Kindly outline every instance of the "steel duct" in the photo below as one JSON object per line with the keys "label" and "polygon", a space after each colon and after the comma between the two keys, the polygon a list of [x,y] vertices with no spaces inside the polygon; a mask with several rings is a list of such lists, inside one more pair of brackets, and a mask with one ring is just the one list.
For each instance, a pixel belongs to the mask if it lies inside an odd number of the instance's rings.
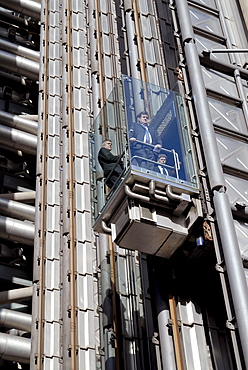
{"label": "steel duct", "polygon": [[16,201],[25,202],[33,202],[36,198],[36,192],[34,191],[25,191],[27,192],[12,193],[0,194],[0,198],[16,200]]}
{"label": "steel duct", "polygon": [[6,217],[0,216],[0,236],[1,238],[9,240],[18,242],[29,245],[33,245],[34,239],[34,224],[29,222],[21,221]]}
{"label": "steel duct", "polygon": [[15,128],[28,133],[36,135],[37,133],[38,127],[38,123],[24,117],[5,112],[0,110],[0,123],[1,123],[9,127]]}
{"label": "steel duct", "polygon": [[0,0],[0,5],[5,8],[13,10],[24,14],[34,18],[36,19],[40,19],[41,5],[40,3],[35,1],[29,0]]}
{"label": "steel duct", "polygon": [[8,328],[13,328],[24,331],[31,332],[32,319],[32,315],[16,311],[11,310],[9,309],[1,308],[0,311],[0,325],[5,327]]}
{"label": "steel duct", "polygon": [[33,292],[33,286],[29,287],[28,287],[17,289],[16,289],[5,291],[0,292],[0,305],[2,305],[8,303],[21,301],[29,299],[31,299]]}
{"label": "steel duct", "polygon": [[5,199],[0,197],[0,211],[2,215],[9,216],[22,220],[25,220],[34,221],[35,215],[35,207],[25,204],[20,203],[12,200]]}
{"label": "steel duct", "polygon": [[31,49],[18,45],[8,41],[4,40],[0,38],[0,50],[2,50],[13,54],[18,55],[22,57],[28,58],[28,59],[36,62],[39,63],[40,59],[40,53]]}
{"label": "steel duct", "polygon": [[14,129],[0,125],[0,144],[4,145],[5,147],[9,147],[14,149],[23,151],[23,152],[31,154],[36,155],[37,145],[37,137],[31,134],[27,133]]}
{"label": "steel duct", "polygon": [[26,338],[14,336],[8,334],[0,333],[0,358],[6,360],[13,361],[17,361],[21,363],[29,363],[30,361],[31,345],[31,340]]}
{"label": "steel duct", "polygon": [[0,67],[1,67],[6,70],[25,76],[33,80],[38,80],[39,76],[39,63],[29,59],[16,55],[0,50]]}

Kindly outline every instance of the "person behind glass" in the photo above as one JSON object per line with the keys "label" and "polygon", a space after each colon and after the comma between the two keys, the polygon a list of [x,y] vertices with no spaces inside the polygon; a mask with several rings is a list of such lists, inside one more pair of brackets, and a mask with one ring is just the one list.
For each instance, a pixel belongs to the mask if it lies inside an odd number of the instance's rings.
{"label": "person behind glass", "polygon": [[111,153],[112,147],[112,141],[108,139],[107,139],[102,142],[102,146],[98,154],[98,160],[102,168],[104,173],[104,177],[106,178],[106,185],[111,189],[119,178],[123,171],[123,162],[121,158],[121,156],[114,155]]}
{"label": "person behind glass", "polygon": [[169,175],[168,171],[165,167],[166,162],[167,158],[165,154],[160,154],[158,155],[157,166],[156,171],[161,174],[168,176]]}
{"label": "person behind glass", "polygon": [[[138,114],[137,119],[137,123],[131,125],[129,132],[129,135],[131,147],[131,153],[132,157],[136,156],[140,158],[135,158],[135,161],[132,161],[132,164],[138,164],[138,166],[146,168],[152,170],[154,169],[154,163],[149,161],[156,161],[156,152],[158,152],[162,146],[162,140],[158,135],[155,128],[149,125],[150,122],[149,115],[146,111],[143,111]],[[140,142],[148,144],[152,145],[145,145]]]}

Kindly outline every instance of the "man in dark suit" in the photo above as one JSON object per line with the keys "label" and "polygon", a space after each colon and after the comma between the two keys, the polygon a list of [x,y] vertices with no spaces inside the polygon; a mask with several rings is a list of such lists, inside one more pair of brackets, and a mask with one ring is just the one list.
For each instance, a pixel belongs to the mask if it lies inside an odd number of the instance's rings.
{"label": "man in dark suit", "polygon": [[153,163],[156,159],[156,152],[158,153],[162,145],[162,140],[158,135],[155,128],[149,125],[150,120],[149,115],[146,111],[141,111],[137,117],[137,123],[131,125],[129,132],[130,143],[131,153],[132,157],[136,157],[132,162],[132,164],[138,164],[138,166],[152,170],[154,169],[154,163]]}
{"label": "man in dark suit", "polygon": [[160,174],[168,176],[169,175],[168,171],[165,166],[167,158],[165,154],[159,154],[158,157],[157,163],[156,172],[160,173]]}
{"label": "man in dark suit", "polygon": [[106,185],[110,188],[112,188],[120,177],[123,171],[123,168],[121,156],[116,156],[111,153],[112,147],[112,141],[108,139],[107,139],[102,142],[102,146],[98,154],[98,160],[104,172],[104,176],[106,179]]}

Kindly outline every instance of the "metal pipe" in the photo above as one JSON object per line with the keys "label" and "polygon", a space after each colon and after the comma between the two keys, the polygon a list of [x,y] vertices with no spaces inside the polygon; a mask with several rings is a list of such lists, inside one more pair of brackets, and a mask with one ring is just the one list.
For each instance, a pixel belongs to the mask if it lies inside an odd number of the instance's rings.
{"label": "metal pipe", "polygon": [[36,62],[20,56],[16,55],[0,50],[0,67],[1,67],[6,70],[19,74],[19,75],[23,75],[33,80],[38,80],[39,76],[39,63]]}
{"label": "metal pipe", "polygon": [[9,240],[18,242],[29,245],[33,245],[34,237],[34,224],[29,222],[21,221],[6,217],[2,216],[0,216],[0,236],[1,238]]}
{"label": "metal pipe", "polygon": [[248,219],[248,205],[244,204],[244,205],[236,203],[236,204],[231,206],[231,210],[233,214],[237,217],[244,218],[244,219]]}
{"label": "metal pipe", "polygon": [[243,110],[246,121],[246,124],[248,124],[248,112],[247,97],[244,91],[244,89],[240,74],[239,70],[235,68],[234,75],[237,86],[239,95],[242,100],[242,110]]}
{"label": "metal pipe", "polygon": [[23,132],[22,131],[11,128],[1,125],[0,126],[0,144],[13,149],[20,150],[26,153],[36,155],[37,145],[37,137],[31,134]]}
{"label": "metal pipe", "polygon": [[8,303],[21,301],[26,300],[31,298],[33,293],[33,286],[29,286],[31,287],[19,288],[21,289],[16,289],[5,291],[0,292],[0,305],[2,305]]}
{"label": "metal pipe", "polygon": [[9,127],[15,128],[28,133],[32,134],[37,135],[38,125],[38,123],[26,118],[25,116],[13,115],[15,114],[8,113],[0,110],[0,122],[5,125]]}
{"label": "metal pipe", "polygon": [[6,199],[0,197],[0,210],[2,215],[8,216],[22,220],[25,220],[34,221],[35,215],[35,207],[29,205]]}
{"label": "metal pipe", "polygon": [[36,19],[40,19],[41,5],[40,3],[35,1],[29,0],[11,0],[5,1],[7,0],[0,0],[0,5],[1,5],[5,8],[7,8],[24,14],[34,18]]}
{"label": "metal pipe", "polygon": [[153,180],[152,179],[149,183],[149,194],[151,198],[162,201],[168,203],[169,203],[169,199],[167,197],[158,195],[155,192],[155,181]]}
{"label": "metal pipe", "polygon": [[8,52],[12,54],[27,58],[38,63],[40,62],[40,53],[34,50],[18,45],[0,38],[0,49],[4,51]]}
{"label": "metal pipe", "polygon": [[215,53],[243,53],[248,52],[248,49],[212,49],[208,50],[203,50],[204,55],[206,52],[206,54]]}
{"label": "metal pipe", "polygon": [[31,339],[9,335],[9,334],[0,333],[0,358],[5,360],[12,361],[16,361],[22,363],[27,363],[27,365],[30,361],[31,345]]}
{"label": "metal pipe", "polygon": [[[185,44],[185,53],[196,109],[203,148],[207,166],[207,170],[211,188],[213,192],[213,199],[220,236],[228,275],[239,332],[242,347],[247,368],[248,368],[248,293],[245,275],[241,261],[240,251],[230,208],[230,203],[226,192],[225,182],[212,121],[206,93],[206,91],[196,46],[193,38],[188,40],[182,32],[182,37]],[[176,0],[180,24],[182,28],[187,21],[186,27],[191,27],[193,32],[192,24],[191,24],[188,5],[186,0]]]}
{"label": "metal pipe", "polygon": [[33,202],[36,198],[36,192],[34,191],[26,191],[28,192],[10,193],[4,194],[0,194],[0,198],[7,199],[11,199],[16,201],[25,202]]}
{"label": "metal pipe", "polygon": [[172,336],[170,335],[168,325],[170,318],[168,303],[162,298],[161,293],[161,289],[159,285],[159,281],[157,279],[154,281],[155,287],[155,292],[157,312],[158,318],[159,336],[163,369],[176,370],[175,358],[174,353],[174,348]]}
{"label": "metal pipe", "polygon": [[151,201],[150,200],[150,198],[136,193],[132,192],[128,185],[125,185],[125,190],[126,196],[127,194],[130,198],[134,198],[137,199],[147,202]]}
{"label": "metal pipe", "polygon": [[8,309],[2,308],[0,308],[0,325],[5,327],[8,328],[14,328],[20,330],[26,331],[27,332],[31,332],[32,319],[32,315]]}
{"label": "metal pipe", "polygon": [[101,222],[101,226],[103,231],[109,234],[111,234],[111,228],[107,227],[106,223],[103,219]]}
{"label": "metal pipe", "polygon": [[187,202],[188,204],[191,200],[190,195],[184,193],[178,194],[174,192],[173,193],[173,189],[171,185],[167,185],[166,188],[166,193],[169,199],[182,202]]}
{"label": "metal pipe", "polygon": [[227,194],[214,191],[214,196],[213,200],[214,202],[216,215],[217,217],[219,230],[221,231],[221,240],[224,248],[223,248],[227,270],[235,311],[241,343],[247,368],[248,368],[248,319],[247,321],[248,313],[248,295],[247,284],[244,273],[241,255],[237,239],[236,232],[234,227],[227,227],[230,223],[229,221],[232,217],[228,198]]}

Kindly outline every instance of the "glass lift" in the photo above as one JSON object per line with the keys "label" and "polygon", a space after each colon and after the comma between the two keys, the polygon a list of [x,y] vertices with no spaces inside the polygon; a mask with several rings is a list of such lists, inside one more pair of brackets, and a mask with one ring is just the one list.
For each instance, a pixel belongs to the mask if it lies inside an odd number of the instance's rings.
{"label": "glass lift", "polygon": [[[122,76],[111,93],[100,113],[94,122],[89,137],[91,158],[90,162],[91,173],[92,210],[94,230],[98,232],[111,233],[114,241],[120,246],[130,249],[136,249],[146,253],[159,255],[167,258],[189,237],[193,224],[202,217],[200,204],[198,198],[199,191],[188,122],[186,116],[183,96],[175,92],[125,76]],[[103,170],[98,157],[105,139],[112,141],[112,149],[104,152],[112,155],[112,164]],[[115,180],[114,185],[108,186],[111,179]]]}

